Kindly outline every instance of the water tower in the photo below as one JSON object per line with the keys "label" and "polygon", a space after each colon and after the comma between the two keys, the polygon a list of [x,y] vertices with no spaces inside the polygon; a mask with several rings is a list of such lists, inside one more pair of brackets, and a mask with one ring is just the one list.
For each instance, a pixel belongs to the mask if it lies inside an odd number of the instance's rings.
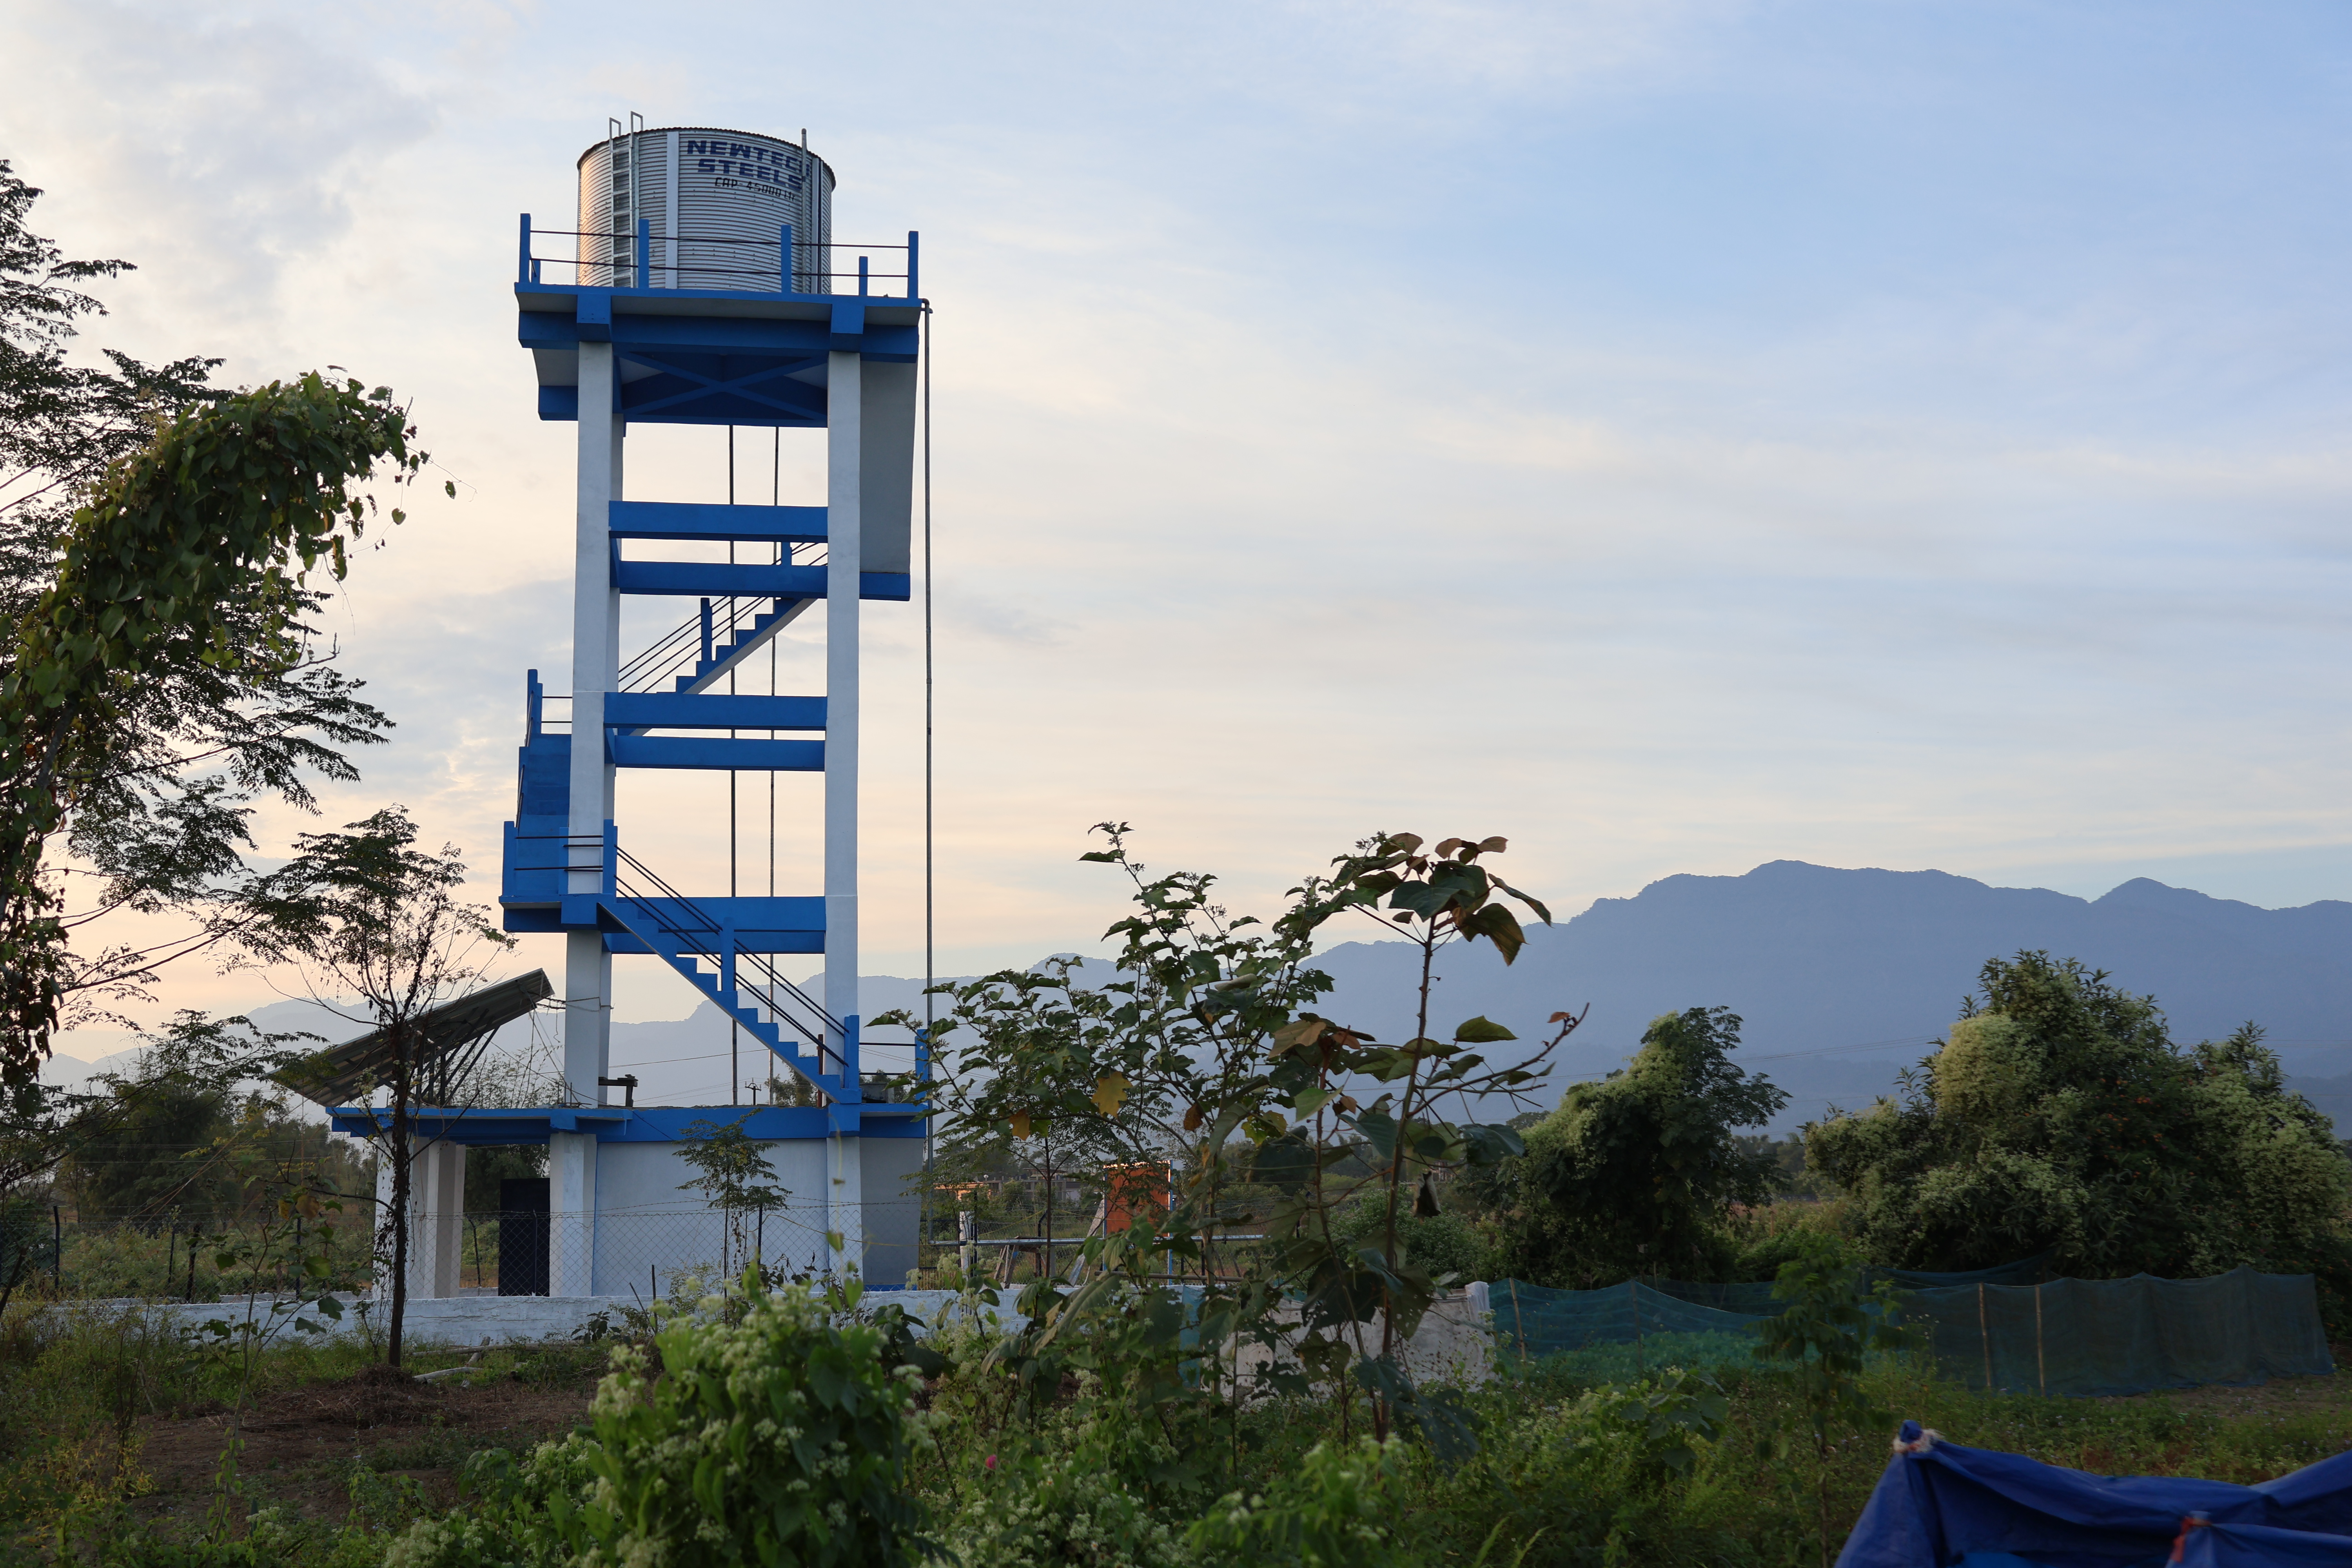
{"label": "water tower", "polygon": [[[786,1212],[762,1220],[766,1259],[829,1268],[828,1230],[875,1285],[896,1286],[914,1260],[916,1207],[904,1191],[923,1153],[923,1107],[872,1099],[860,1068],[858,956],[859,625],[865,601],[907,602],[920,303],[917,235],[895,245],[836,245],[832,237],[833,172],[805,142],[709,127],[646,128],[635,117],[583,154],[574,231],[537,230],[522,216],[515,290],[541,420],[577,426],[572,665],[568,682],[529,677],[516,815],[506,827],[500,902],[509,931],[563,934],[563,1066],[570,1105],[448,1115],[435,1125],[453,1146],[545,1142],[550,1151],[547,1288],[554,1296],[628,1295],[672,1268],[717,1259],[716,1216],[695,1211],[677,1145],[689,1123],[743,1117],[736,1109],[615,1104],[610,1051],[614,955],[650,955],[669,967],[814,1091],[814,1104],[761,1107],[748,1113],[793,1198]],[[635,856],[614,805],[622,769],[822,773],[822,887],[758,896],[678,889]],[[825,431],[824,492],[767,505],[692,503],[633,493],[625,481],[628,428],[656,424]],[[824,690],[735,695],[728,678],[789,624],[823,606]],[[683,608],[667,631],[624,647],[622,605],[638,595]],[[783,973],[793,955],[822,955],[823,983],[813,996]]]}

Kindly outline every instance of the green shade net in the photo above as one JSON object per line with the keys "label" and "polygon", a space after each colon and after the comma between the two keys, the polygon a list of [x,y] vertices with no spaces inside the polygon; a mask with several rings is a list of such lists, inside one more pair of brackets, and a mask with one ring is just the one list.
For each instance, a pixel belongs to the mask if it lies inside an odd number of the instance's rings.
{"label": "green shade net", "polygon": [[[1881,1280],[1889,1280],[1904,1290],[1984,1285],[2021,1286],[2036,1284],[2047,1278],[2047,1251],[2027,1258],[1979,1270],[1931,1271],[1874,1268],[1864,1269],[1864,1289],[1869,1289]],[[1777,1315],[1783,1305],[1774,1298],[1773,1280],[1725,1283],[1700,1283],[1645,1276],[1639,1283],[1683,1301],[1749,1316]]]}
{"label": "green shade net", "polygon": [[2325,1374],[2334,1372],[2312,1275],[2268,1275],[2243,1267],[2228,1274],[2195,1280],[2168,1280],[2147,1275],[2111,1280],[2057,1279],[2036,1287],[1959,1287],[1915,1291],[1905,1303],[1906,1321],[1926,1329],[1938,1371],[1974,1388],[2070,1395],[2113,1395],[2210,1384],[2255,1384],[2280,1375]]}
{"label": "green shade net", "polygon": [[[2125,1279],[2004,1284],[1992,1278],[2011,1270],[2039,1275],[2042,1260],[2035,1258],[1957,1283],[1923,1283],[1938,1276],[1872,1269],[1902,1286],[1905,1321],[1920,1330],[1939,1373],[1972,1388],[2075,1396],[2132,1394],[2160,1388],[2263,1382],[2273,1376],[2328,1373],[2334,1371],[2311,1275],[2268,1275],[2246,1268],[2206,1279],[2173,1281],[2143,1275]],[[1752,1363],[1756,1322],[1778,1310],[1769,1284],[1700,1285],[1678,1281],[1634,1281],[1594,1290],[1559,1290],[1506,1279],[1487,1287],[1497,1346],[1509,1360],[1544,1359],[1573,1375],[1606,1380],[1673,1367],[1701,1368]],[[1739,1308],[1687,1299],[1685,1292]]]}

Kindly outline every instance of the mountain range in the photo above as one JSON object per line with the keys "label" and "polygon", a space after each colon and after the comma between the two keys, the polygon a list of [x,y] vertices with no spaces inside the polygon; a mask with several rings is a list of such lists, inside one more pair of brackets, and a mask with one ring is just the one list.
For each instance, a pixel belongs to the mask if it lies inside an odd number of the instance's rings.
{"label": "mountain range", "polygon": [[[1783,1133],[1836,1106],[1858,1108],[1895,1088],[1897,1074],[1932,1050],[1987,960],[2034,948],[2108,971],[2115,984],[2158,998],[2179,1043],[2218,1037],[2249,1019],[2264,1026],[2298,1088],[2352,1128],[2352,902],[2331,900],[2273,910],[2137,878],[2092,900],[2045,889],[2000,888],[1942,872],[1833,868],[1783,859],[1737,876],[1671,875],[1624,899],[1603,899],[1553,928],[1534,927],[1517,963],[1507,967],[1486,943],[1442,952],[1433,989],[1432,1031],[1443,1035],[1471,1015],[1486,1015],[1528,1041],[1544,1037],[1554,1012],[1590,1010],[1559,1055],[1546,1101],[1568,1082],[1603,1076],[1632,1054],[1651,1017],[1693,1006],[1729,1006],[1744,1022],[1740,1064],[1768,1076],[1792,1097],[1773,1129]],[[679,1020],[614,1024],[613,1070],[637,1073],[639,1103],[729,1103],[729,1079],[766,1076],[748,1036],[731,1064],[729,1020],[708,1002]],[[1317,1010],[1388,1039],[1410,1037],[1414,1023],[1418,975],[1406,942],[1339,942],[1318,959],[1336,986]],[[919,979],[869,975],[861,983],[867,1016],[922,1005]],[[331,1039],[353,1032],[295,1002],[256,1010],[264,1027],[310,1029]],[[554,1018],[543,1015],[512,1026],[499,1045],[509,1051],[554,1041]],[[878,1048],[872,1055],[895,1068],[908,1053]]]}

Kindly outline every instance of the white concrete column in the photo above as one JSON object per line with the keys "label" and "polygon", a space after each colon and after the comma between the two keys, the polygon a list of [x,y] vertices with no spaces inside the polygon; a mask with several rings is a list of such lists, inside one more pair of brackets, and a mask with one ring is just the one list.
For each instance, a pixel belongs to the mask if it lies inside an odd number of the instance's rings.
{"label": "white concrete column", "polygon": [[373,1141],[376,1152],[376,1205],[374,1209],[377,1243],[374,1255],[373,1283],[375,1300],[389,1306],[392,1279],[392,1250],[390,1228],[394,1211],[394,1178],[392,1152],[394,1142],[387,1135]]}
{"label": "white concrete column", "polygon": [[550,1136],[550,1247],[549,1293],[556,1297],[581,1297],[593,1294],[594,1215],[596,1196],[597,1142],[593,1134],[555,1132]]}
{"label": "white concrete column", "polygon": [[[856,353],[835,352],[828,357],[828,488],[826,639],[826,728],[824,744],[824,888],[826,921],[824,1001],[826,1011],[838,1020],[859,1014],[858,846],[860,596],[862,552],[862,360]],[[842,1235],[844,1246],[837,1263],[863,1269],[862,1192],[859,1142],[853,1131],[835,1131],[828,1141],[828,1228]],[[845,1041],[829,1030],[837,1065]]]}
{"label": "white concrete column", "polygon": [[823,1002],[836,1020],[858,1014],[858,926],[859,648],[861,558],[862,361],[856,353],[835,352],[828,356],[828,480],[824,878],[826,920]]}
{"label": "white concrete column", "polygon": [[[854,1268],[864,1277],[866,1258],[864,1213],[862,1140],[855,1135],[835,1131],[827,1141],[829,1228],[842,1237],[842,1249],[835,1258],[828,1261],[833,1268]],[[867,1279],[867,1285],[896,1289],[904,1282],[897,1280],[878,1281]]]}
{"label": "white concrete column", "polygon": [[[593,894],[602,888],[604,827],[614,814],[614,771],[607,762],[603,718],[604,695],[617,684],[617,598],[611,574],[610,502],[623,494],[623,424],[617,414],[617,369],[611,344],[583,342],[580,349],[572,742],[567,892]],[[592,1295],[594,1239],[596,1142],[593,1134],[555,1132],[550,1139],[550,1292],[557,1296]],[[566,932],[564,1077],[573,1104],[602,1104],[605,1091],[594,1080],[609,1074],[611,965],[601,934],[593,930]]]}
{"label": "white concrete column", "polygon": [[[461,1145],[411,1137],[410,1142],[409,1200],[407,1214],[407,1295],[412,1300],[456,1295],[462,1281],[465,1151]],[[390,1224],[394,1179],[389,1141],[380,1147],[377,1185],[379,1223]],[[388,1244],[380,1261],[377,1286],[383,1299],[389,1300],[390,1250]]]}
{"label": "white concrete column", "polygon": [[465,1161],[465,1147],[446,1141],[428,1143],[417,1141],[412,1169],[411,1296],[421,1299],[456,1296],[462,1283]]}
{"label": "white concrete column", "polygon": [[[602,888],[604,825],[613,816],[613,771],[605,760],[604,698],[617,679],[617,595],[612,581],[609,506],[622,492],[622,422],[615,414],[616,366],[610,343],[581,343],[580,363],[570,801],[567,892],[593,894]],[[602,1104],[604,1092],[594,1080],[609,1074],[610,964],[601,936],[593,931],[567,932],[565,974],[564,1076],[575,1104]]]}

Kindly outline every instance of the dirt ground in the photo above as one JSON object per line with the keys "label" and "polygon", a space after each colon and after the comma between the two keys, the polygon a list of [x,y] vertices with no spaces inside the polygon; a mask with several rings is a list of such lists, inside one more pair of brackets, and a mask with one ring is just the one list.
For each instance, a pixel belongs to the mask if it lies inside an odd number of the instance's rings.
{"label": "dirt ground", "polygon": [[[246,1414],[240,1473],[265,1493],[265,1500],[309,1516],[341,1521],[350,1509],[346,1479],[353,1460],[364,1459],[377,1471],[413,1478],[439,1503],[455,1500],[458,1470],[468,1454],[493,1447],[524,1450],[544,1439],[562,1436],[585,1419],[593,1385],[550,1389],[530,1386],[510,1375],[469,1385],[457,1378],[424,1384],[381,1368],[370,1368],[350,1380],[278,1391]],[[223,1411],[147,1423],[138,1463],[153,1486],[137,1505],[146,1515],[171,1513],[208,1499],[228,1434],[229,1415]]]}

